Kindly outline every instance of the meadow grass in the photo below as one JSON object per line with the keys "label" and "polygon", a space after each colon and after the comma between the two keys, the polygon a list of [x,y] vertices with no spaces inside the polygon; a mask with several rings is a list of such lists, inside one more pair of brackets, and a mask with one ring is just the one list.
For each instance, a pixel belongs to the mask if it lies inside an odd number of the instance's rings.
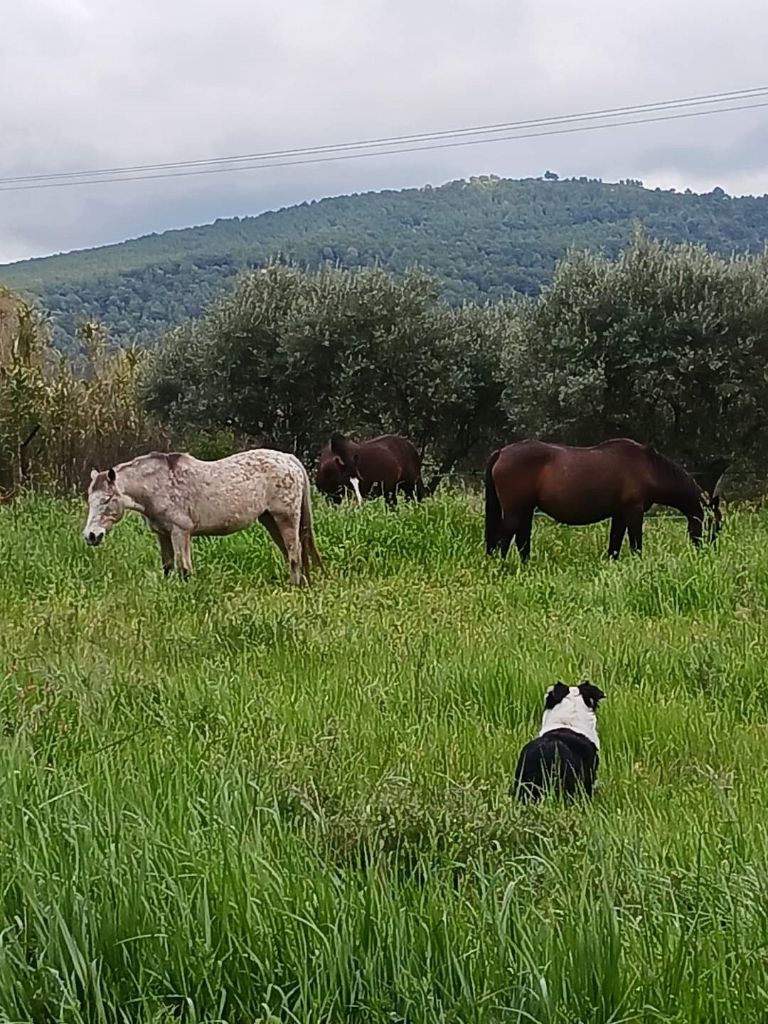
{"label": "meadow grass", "polygon": [[[443,495],[418,507],[316,508],[317,534],[327,567],[308,591],[295,590],[265,530],[194,542],[195,575],[189,582],[162,578],[155,541],[140,521],[127,517],[97,550],[82,543],[83,504],[28,499],[0,512],[0,1021],[103,1022],[536,1022],[764,1022],[768,1003],[768,701],[764,665],[768,627],[768,515],[731,513],[717,550],[693,551],[679,519],[648,522],[644,558],[606,562],[607,524],[577,531],[536,520],[531,564],[501,566],[483,556],[480,504],[467,495]],[[601,715],[602,760],[596,801],[588,807],[519,807],[509,794],[517,754],[538,727],[544,689],[558,678],[573,684],[587,676],[607,692]]]}

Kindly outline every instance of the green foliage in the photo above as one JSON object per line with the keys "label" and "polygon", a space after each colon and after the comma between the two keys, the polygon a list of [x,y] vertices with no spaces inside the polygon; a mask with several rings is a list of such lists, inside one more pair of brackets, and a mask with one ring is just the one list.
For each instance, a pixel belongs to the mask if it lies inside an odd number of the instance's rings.
{"label": "green foliage", "polygon": [[653,242],[638,232],[631,246],[615,262],[587,253],[573,253],[559,264],[553,282],[536,302],[524,308],[518,343],[509,351],[509,369],[515,378],[505,397],[522,431],[578,443],[594,443],[609,436],[626,435],[654,443],[694,468],[760,455],[768,430],[768,257],[720,259],[701,247]]}
{"label": "green foliage", "polygon": [[[276,550],[263,528],[199,543],[198,575],[185,584],[162,579],[154,539],[129,516],[97,551],[80,538],[85,508],[34,499],[0,511],[2,645],[0,649],[0,878],[0,1016],[6,1020],[70,1024],[204,1022],[429,1022],[738,1022],[760,1024],[765,1018],[768,850],[764,649],[768,641],[768,517],[734,513],[717,552],[691,550],[682,522],[657,518],[648,526],[646,558],[604,564],[605,527],[576,530],[537,521],[537,562],[524,571],[491,564],[482,557],[481,508],[462,496],[442,496],[418,508],[317,508],[317,533],[328,567],[306,594],[290,588]],[[537,729],[545,686],[586,677],[602,685],[600,786],[592,806],[522,808],[509,796],[517,753]]]}
{"label": "green foliage", "polygon": [[165,442],[164,432],[148,415],[137,398],[147,356],[132,350],[107,350],[107,337],[102,327],[93,323],[82,324],[80,335],[85,357],[78,367],[51,347],[45,321],[36,310],[9,292],[0,291],[0,489],[12,495],[22,484],[67,493],[84,485],[92,465],[109,464]]}
{"label": "green foliage", "polygon": [[333,429],[368,435],[390,431],[405,434],[445,472],[462,459],[482,453],[505,423],[498,404],[503,385],[500,371],[505,310],[484,311],[469,307],[456,311],[438,299],[434,280],[413,270],[398,281],[378,268],[349,272],[327,267],[311,274],[274,264],[243,278],[230,297],[216,304],[200,321],[186,324],[173,333],[156,356],[146,388],[147,406],[179,432],[193,428],[232,428],[238,433],[312,458]]}
{"label": "green foliage", "polygon": [[572,246],[616,257],[629,242],[634,222],[642,222],[651,237],[678,242],[701,242],[718,255],[762,251],[768,234],[768,198],[730,198],[719,189],[705,195],[643,189],[638,182],[608,183],[585,179],[560,181],[549,179],[506,180],[491,176],[455,181],[442,186],[329,198],[257,216],[218,221],[210,225],[153,235],[120,244],[0,267],[0,282],[36,295],[53,316],[57,345],[77,349],[76,327],[84,319],[101,319],[117,341],[155,342],[170,327],[199,314],[244,271],[278,256],[302,266],[315,267],[326,261],[348,268],[379,266],[400,276],[417,263],[436,276],[442,296],[452,303],[506,299],[517,293],[535,295],[551,278],[557,261]]}

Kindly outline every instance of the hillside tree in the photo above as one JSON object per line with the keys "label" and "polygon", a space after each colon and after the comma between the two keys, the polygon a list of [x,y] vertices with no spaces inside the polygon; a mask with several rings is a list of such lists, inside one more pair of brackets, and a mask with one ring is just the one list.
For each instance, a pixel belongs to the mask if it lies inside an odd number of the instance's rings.
{"label": "hillside tree", "polygon": [[145,390],[148,407],[176,429],[228,428],[255,441],[294,451],[311,460],[333,429],[365,436],[392,431],[409,437],[443,474],[476,451],[498,430],[502,389],[500,337],[472,307],[455,311],[439,299],[435,281],[416,269],[399,280],[379,269],[344,270],[328,266],[312,273],[276,263],[244,277],[229,297],[215,304],[203,317],[173,332],[158,352]]}
{"label": "hillside tree", "polygon": [[505,405],[521,431],[573,443],[590,444],[618,434],[653,443],[681,461],[709,487],[727,464],[761,457],[768,434],[768,261],[767,257],[721,259],[700,246],[654,242],[638,230],[629,249],[616,261],[585,252],[573,252],[559,264],[553,281],[537,302],[529,305],[517,343],[508,350],[508,369],[516,384],[505,391]]}

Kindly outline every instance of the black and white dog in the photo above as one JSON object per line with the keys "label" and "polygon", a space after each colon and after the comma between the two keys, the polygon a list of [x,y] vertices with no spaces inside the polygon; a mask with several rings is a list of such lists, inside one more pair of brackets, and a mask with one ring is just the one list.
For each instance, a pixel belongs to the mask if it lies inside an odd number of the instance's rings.
{"label": "black and white dog", "polygon": [[515,780],[517,794],[522,801],[538,800],[550,789],[572,799],[580,791],[591,797],[599,760],[599,744],[596,713],[598,704],[606,695],[598,688],[586,680],[578,686],[570,687],[559,681],[547,691],[540,734],[523,748],[516,767]]}

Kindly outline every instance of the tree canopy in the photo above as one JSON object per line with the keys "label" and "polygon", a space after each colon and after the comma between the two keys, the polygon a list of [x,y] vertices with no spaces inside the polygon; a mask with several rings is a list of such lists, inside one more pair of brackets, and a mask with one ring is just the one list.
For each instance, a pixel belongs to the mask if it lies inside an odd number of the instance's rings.
{"label": "tree canopy", "polygon": [[619,259],[573,250],[558,265],[553,280],[538,297],[455,308],[440,297],[437,281],[418,270],[397,278],[379,269],[304,271],[275,264],[242,278],[232,294],[213,304],[206,315],[175,330],[157,351],[146,386],[147,406],[174,430],[221,431],[295,451],[311,460],[333,429],[365,436],[387,431],[406,435],[424,452],[438,473],[464,466],[480,467],[493,447],[530,435],[577,444],[592,444],[617,435],[653,443],[711,485],[726,465],[762,466],[768,431],[768,256],[720,258],[702,246],[656,242],[639,230]]}
{"label": "tree canopy", "polygon": [[508,353],[508,371],[512,380],[505,393],[505,406],[521,431],[574,443],[593,443],[620,434],[653,443],[698,471],[749,457],[765,444],[768,410],[768,256],[721,261],[702,246],[659,244],[638,233],[628,250],[615,262],[587,253],[573,253],[559,264],[553,281],[536,302],[525,307],[517,344]]}
{"label": "tree canopy", "polygon": [[434,275],[440,295],[450,303],[495,301],[519,294],[534,296],[551,280],[558,260],[573,246],[615,259],[630,242],[634,223],[641,222],[650,237],[675,242],[699,242],[718,255],[763,251],[768,234],[768,198],[729,198],[720,188],[704,195],[645,189],[634,179],[612,184],[588,179],[559,180],[551,170],[541,179],[508,180],[489,175],[431,187],[329,198],[251,217],[218,220],[213,224],[153,235],[119,244],[0,267],[0,282],[36,296],[51,314],[55,338],[60,347],[78,347],[77,327],[83,320],[102,320],[116,341],[155,343],[169,327],[201,314],[213,300],[231,288],[239,273],[277,259],[311,269],[326,263],[352,269],[378,266],[399,276],[417,264]]}
{"label": "tree canopy", "polygon": [[245,277],[231,295],[215,304],[205,316],[174,331],[156,356],[146,390],[147,407],[177,429],[229,429],[258,441],[295,451],[311,460],[332,431],[405,434],[444,472],[474,453],[479,457],[504,427],[505,418],[500,405],[504,310],[454,309],[438,298],[436,282],[417,270],[397,279],[376,268],[348,272],[326,267],[311,273],[275,265]]}

